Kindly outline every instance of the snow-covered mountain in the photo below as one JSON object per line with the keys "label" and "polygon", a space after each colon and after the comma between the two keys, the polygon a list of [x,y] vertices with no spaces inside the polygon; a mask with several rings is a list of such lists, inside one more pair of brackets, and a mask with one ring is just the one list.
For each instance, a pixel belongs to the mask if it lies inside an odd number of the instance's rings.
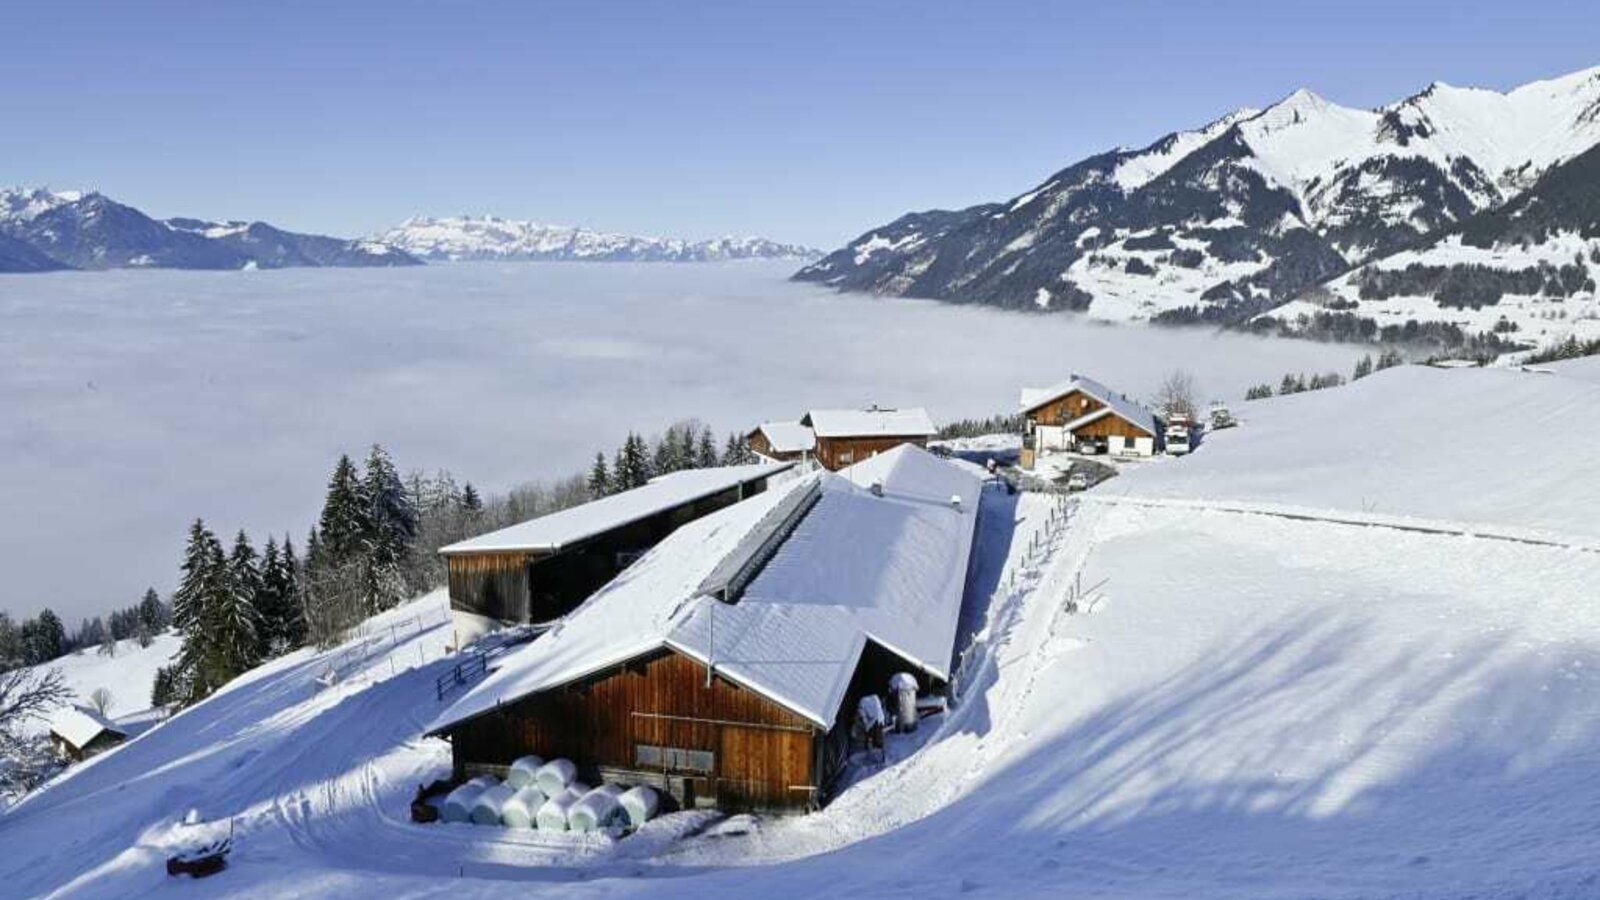
{"label": "snow-covered mountain", "polygon": [[96,192],[55,192],[39,188],[0,189],[0,272],[32,272],[53,269],[168,268],[201,269],[274,268],[297,266],[387,266],[420,264],[418,260],[394,248],[374,242],[286,232],[261,222],[214,223],[191,219],[158,220]]}
{"label": "snow-covered mountain", "polygon": [[796,274],[796,278],[848,289],[1022,308],[1085,310],[1096,319],[1240,323],[1358,265],[1409,248],[1478,214],[1507,204],[1557,166],[1600,142],[1600,67],[1504,92],[1436,85],[1376,111],[1345,108],[1302,89],[1263,110],[1241,109],[1198,130],[1173,133],[1140,150],[1113,150],[1076,163],[1009,201],[950,211],[914,213],[872,230]]}
{"label": "snow-covered mountain", "polygon": [[1572,337],[1588,340],[1600,337],[1600,297],[1595,290],[1600,271],[1600,146],[1552,169],[1508,203],[1480,213],[1420,245],[1362,265],[1255,319],[1254,327],[1316,337],[1434,341],[1441,344],[1476,343],[1491,351],[1513,346],[1547,346]]}
{"label": "snow-covered mountain", "polygon": [[646,261],[693,262],[744,259],[816,258],[820,253],[810,248],[753,237],[725,237],[701,241],[635,236],[490,216],[464,217],[415,217],[373,238],[377,241],[397,247],[419,258],[437,261],[488,260],[545,261]]}

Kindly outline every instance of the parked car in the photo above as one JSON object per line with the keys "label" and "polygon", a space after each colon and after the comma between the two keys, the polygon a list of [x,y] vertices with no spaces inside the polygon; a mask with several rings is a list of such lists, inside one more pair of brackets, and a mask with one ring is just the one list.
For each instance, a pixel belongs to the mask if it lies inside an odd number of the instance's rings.
{"label": "parked car", "polygon": [[1072,471],[1067,478],[1066,486],[1069,491],[1079,491],[1086,490],[1091,484],[1089,477],[1084,471]]}

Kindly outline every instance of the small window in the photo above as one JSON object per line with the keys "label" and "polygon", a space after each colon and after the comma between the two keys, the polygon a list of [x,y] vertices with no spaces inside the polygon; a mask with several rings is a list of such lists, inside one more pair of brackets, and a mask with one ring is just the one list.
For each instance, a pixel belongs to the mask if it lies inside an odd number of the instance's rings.
{"label": "small window", "polygon": [[709,751],[641,744],[636,744],[635,764],[641,768],[672,771],[681,771],[710,774],[715,768],[715,754]]}

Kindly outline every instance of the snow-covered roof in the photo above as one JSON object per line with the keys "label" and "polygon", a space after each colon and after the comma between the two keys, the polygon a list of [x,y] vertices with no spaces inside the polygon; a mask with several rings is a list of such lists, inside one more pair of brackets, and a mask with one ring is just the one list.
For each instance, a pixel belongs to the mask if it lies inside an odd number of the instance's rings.
{"label": "snow-covered roof", "polygon": [[[524,696],[566,684],[656,650],[671,649],[712,665],[720,675],[765,695],[824,727],[831,727],[867,640],[873,640],[937,677],[947,678],[976,520],[982,479],[972,467],[943,460],[908,444],[836,473],[817,472],[685,525],[588,600],[548,634],[522,649],[437,718],[428,731],[441,731]],[[735,603],[724,603],[702,592],[708,577],[754,532],[793,506],[784,500],[814,484],[821,490],[817,501]]]}
{"label": "snow-covered roof", "polygon": [[658,477],[645,485],[446,546],[438,552],[454,554],[506,551],[556,551],[577,542],[665,511],[721,492],[733,487],[771,477],[792,467],[792,461],[686,470]]}
{"label": "snow-covered roof", "polygon": [[809,452],[815,448],[815,434],[811,428],[798,422],[764,422],[754,430],[762,433],[773,451],[783,453]]}
{"label": "snow-covered roof", "polygon": [[903,409],[883,409],[874,407],[865,410],[849,409],[822,409],[809,411],[800,422],[812,428],[816,436],[825,438],[877,436],[934,436],[938,431],[925,409],[919,407]]}
{"label": "snow-covered roof", "polygon": [[50,721],[50,731],[76,748],[81,750],[102,733],[108,732],[122,737],[126,736],[124,732],[96,711],[90,709],[69,705],[61,708],[52,714]]}
{"label": "snow-covered roof", "polygon": [[1068,380],[1046,388],[1022,388],[1019,405],[1023,412],[1029,412],[1075,391],[1080,391],[1102,402],[1120,417],[1154,435],[1159,428],[1155,414],[1139,403],[1089,377],[1075,374]]}

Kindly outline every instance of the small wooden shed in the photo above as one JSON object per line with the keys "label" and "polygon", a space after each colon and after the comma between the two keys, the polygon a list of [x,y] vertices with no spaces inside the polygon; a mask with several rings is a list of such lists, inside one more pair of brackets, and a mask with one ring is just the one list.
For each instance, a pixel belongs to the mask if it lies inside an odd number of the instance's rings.
{"label": "small wooden shed", "polygon": [[95,710],[76,706],[67,706],[55,711],[50,720],[50,739],[57,752],[63,757],[77,761],[81,761],[123,743],[128,737],[127,733]]}

